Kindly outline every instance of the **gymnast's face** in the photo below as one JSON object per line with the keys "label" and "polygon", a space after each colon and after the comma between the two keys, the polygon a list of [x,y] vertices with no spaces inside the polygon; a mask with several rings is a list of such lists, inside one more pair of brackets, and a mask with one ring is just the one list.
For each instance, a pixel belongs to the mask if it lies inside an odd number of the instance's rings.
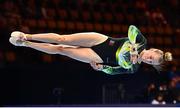
{"label": "gymnast's face", "polygon": [[154,65],[158,65],[161,63],[159,62],[162,55],[157,51],[159,49],[150,49],[148,50],[144,50],[142,53],[142,54],[141,58],[143,62],[149,64]]}

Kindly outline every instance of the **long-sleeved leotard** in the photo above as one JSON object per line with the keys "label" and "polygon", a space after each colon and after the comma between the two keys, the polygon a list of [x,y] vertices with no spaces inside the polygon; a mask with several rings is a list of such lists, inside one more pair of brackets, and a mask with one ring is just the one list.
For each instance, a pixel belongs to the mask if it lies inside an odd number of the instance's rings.
{"label": "long-sleeved leotard", "polygon": [[102,71],[108,74],[114,75],[117,74],[123,74],[132,73],[136,72],[140,64],[139,63],[133,64],[130,60],[130,55],[131,45],[136,46],[138,55],[144,48],[145,50],[146,42],[147,44],[146,39],[141,33],[135,26],[131,25],[128,30],[128,37],[126,38],[110,38],[109,36],[109,39],[103,43],[99,45],[92,47],[92,48],[103,60],[103,69]]}

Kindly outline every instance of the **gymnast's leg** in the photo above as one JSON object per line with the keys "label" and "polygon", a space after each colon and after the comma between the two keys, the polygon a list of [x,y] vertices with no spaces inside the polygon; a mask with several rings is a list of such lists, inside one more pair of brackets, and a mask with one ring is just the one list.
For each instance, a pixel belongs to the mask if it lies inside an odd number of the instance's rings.
{"label": "gymnast's leg", "polygon": [[25,40],[24,45],[27,47],[35,49],[39,51],[40,51],[50,54],[58,54],[70,57],[71,58],[82,62],[89,63],[93,61],[98,62],[96,63],[101,63],[103,62],[101,58],[90,48],[86,48],[72,47],[65,47],[61,45],[55,45],[47,43],[39,43],[26,41]]}
{"label": "gymnast's leg", "polygon": [[108,37],[102,34],[93,32],[77,33],[66,35],[61,35],[54,33],[48,33],[32,34],[26,34],[22,32],[18,32],[16,31],[11,34],[12,37],[16,37],[22,40],[32,41],[32,40],[44,42],[48,43],[52,43],[61,44],[77,46],[86,47],[90,47],[101,43],[105,41]]}

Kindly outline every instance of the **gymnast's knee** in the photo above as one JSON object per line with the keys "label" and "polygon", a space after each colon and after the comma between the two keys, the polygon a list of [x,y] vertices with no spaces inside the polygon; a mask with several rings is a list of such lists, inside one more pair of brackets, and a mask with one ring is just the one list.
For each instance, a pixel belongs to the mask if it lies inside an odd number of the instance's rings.
{"label": "gymnast's knee", "polygon": [[66,38],[63,36],[59,36],[57,40],[58,42],[62,42],[61,43],[66,41]]}
{"label": "gymnast's knee", "polygon": [[59,36],[57,37],[57,41],[62,43],[63,42],[67,41],[66,37],[64,35],[54,34],[55,35]]}
{"label": "gymnast's knee", "polygon": [[65,48],[66,47],[61,46],[57,46],[55,52],[55,54],[63,54],[63,52]]}

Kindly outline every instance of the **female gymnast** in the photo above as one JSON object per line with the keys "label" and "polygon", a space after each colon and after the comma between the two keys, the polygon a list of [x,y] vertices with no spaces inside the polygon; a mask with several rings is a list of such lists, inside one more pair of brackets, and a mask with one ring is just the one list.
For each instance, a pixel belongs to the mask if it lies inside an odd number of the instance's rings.
{"label": "female gymnast", "polygon": [[50,54],[58,54],[66,56],[86,63],[90,63],[90,64],[95,70],[102,71],[106,73],[111,75],[120,74],[132,73],[136,72],[138,68],[141,63],[142,62],[155,66],[157,66],[161,64],[165,61],[171,61],[172,59],[172,54],[169,52],[164,53],[164,52],[158,49],[152,48],[148,50],[144,49],[147,42],[147,40],[135,26],[131,25],[128,30],[128,37],[124,38],[114,38],[98,33],[92,32],[78,33],[67,35],[61,35],[53,33],[30,34],[26,34],[22,32],[16,31],[12,32],[9,40],[13,45],[18,46],[22,46],[31,48]]}

